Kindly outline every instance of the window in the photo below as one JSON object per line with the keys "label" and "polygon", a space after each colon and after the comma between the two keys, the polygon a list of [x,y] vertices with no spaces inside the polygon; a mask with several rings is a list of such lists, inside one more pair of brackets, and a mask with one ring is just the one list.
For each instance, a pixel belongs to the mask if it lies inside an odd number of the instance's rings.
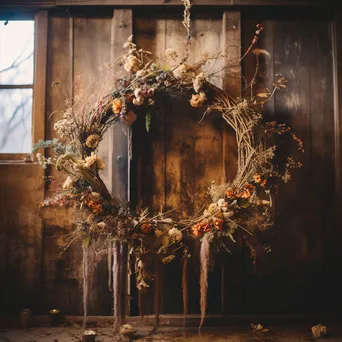
{"label": "window", "polygon": [[34,55],[34,20],[4,21],[0,20],[0,154],[19,154],[30,153],[32,148],[32,111],[33,89]]}

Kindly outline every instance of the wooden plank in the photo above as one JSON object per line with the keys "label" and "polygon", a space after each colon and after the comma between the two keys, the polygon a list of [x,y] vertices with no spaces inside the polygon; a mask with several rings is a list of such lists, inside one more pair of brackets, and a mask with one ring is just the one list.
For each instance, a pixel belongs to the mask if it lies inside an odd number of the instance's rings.
{"label": "wooden plank", "polygon": [[[227,93],[235,98],[241,96],[242,81],[241,74],[241,66],[240,59],[242,54],[241,49],[242,40],[241,39],[241,12],[224,11],[222,21],[222,45],[226,52],[227,57],[225,66],[226,68],[223,77],[223,86]],[[236,242],[231,248],[233,255],[222,256],[224,265],[224,271],[221,275],[225,278],[222,279],[221,298],[221,313],[232,313],[240,312],[241,308],[242,294],[242,241],[238,238]],[[237,167],[237,148],[235,132],[225,125],[222,133],[223,137],[222,148],[222,160],[225,173],[225,181],[232,181],[236,175]]]}
{"label": "wooden plank", "polygon": [[[152,213],[157,213],[160,211],[165,211],[165,114],[163,110],[151,114],[151,126],[149,131],[146,130],[145,117],[142,113],[133,127],[133,143],[132,178],[132,203],[135,205],[142,205],[150,208]],[[164,57],[166,35],[165,28],[165,18],[139,15],[134,21],[135,43],[146,50],[152,52],[153,56]],[[146,291],[137,293],[134,288],[135,297],[140,296],[139,300],[140,310],[144,315],[153,313],[153,308],[157,307],[156,296],[160,294],[156,287],[163,282],[156,282],[152,283],[150,288]],[[158,309],[162,311],[163,298],[158,298],[159,302]],[[158,271],[162,276],[163,272],[163,265],[158,265]]]}
{"label": "wooden plank", "polygon": [[[74,228],[71,223],[75,220],[72,213],[65,208],[52,208],[46,207],[43,212],[44,229],[43,238],[43,259],[42,263],[44,291],[42,295],[43,299],[42,310],[46,311],[53,307],[58,307],[64,312],[74,312],[82,315],[82,289],[77,285],[82,283],[82,252],[80,244],[75,243],[58,259],[59,254],[64,242],[62,235],[71,233]],[[73,18],[54,16],[50,15],[48,23],[47,72],[46,109],[46,120],[45,131],[46,139],[58,138],[54,128],[54,123],[61,119],[67,102],[72,104],[73,86]],[[66,177],[63,173],[59,172],[54,168],[47,168],[47,175],[54,178],[57,184],[62,184]],[[45,185],[46,197],[52,196],[48,181]],[[52,84],[59,84],[57,87]],[[46,151],[50,155],[51,151]]]}
{"label": "wooden plank", "polygon": [[[250,5],[257,6],[255,5],[271,6],[287,6],[291,5],[300,6],[315,6],[322,5],[324,1],[315,0],[311,1],[305,0],[279,0],[277,1],[267,0],[204,0],[192,0],[193,5],[230,6],[239,5]],[[99,5],[155,5],[169,5],[179,6],[179,2],[176,0],[150,0],[142,2],[137,0],[129,0],[125,1],[121,0],[106,0],[102,1],[98,0],[56,0],[56,5]],[[51,0],[47,1],[50,2]]]}
{"label": "wooden plank", "polygon": [[[336,260],[340,260],[342,256],[342,252],[339,243],[342,237],[342,232],[341,228],[342,224],[342,217],[340,213],[342,204],[342,169],[341,165],[342,127],[342,59],[341,61],[342,55],[342,9],[334,12],[334,18],[331,29],[333,46],[333,60],[334,92],[334,145],[335,187],[335,203],[334,207],[335,227],[334,238],[331,244],[333,249]],[[341,295],[339,298],[334,301],[338,306],[341,306]],[[338,285],[334,289],[341,286],[340,281],[337,275],[335,283]]]}
{"label": "wooden plank", "polygon": [[[109,141],[110,145],[108,149],[109,153],[109,160],[111,160],[111,172],[110,177],[112,186],[111,187],[113,194],[123,201],[130,200],[130,174],[131,152],[131,143],[130,138],[132,133],[130,127],[121,123],[115,125],[109,132]],[[132,33],[133,27],[132,9],[115,9],[113,15],[111,22],[110,38],[111,60],[114,61],[123,53],[123,45]],[[119,279],[113,279],[113,282],[119,281],[124,283],[121,284],[121,310],[120,314],[121,324],[124,322],[125,316],[130,310],[129,300],[130,296],[129,277],[127,270],[128,264],[128,252],[127,243],[120,242],[120,263],[121,263]],[[121,68],[118,72],[116,69],[116,76],[127,74],[120,65]]]}
{"label": "wooden plank", "polygon": [[[49,21],[48,34],[47,65],[46,106],[46,117],[45,134],[47,139],[58,138],[54,128],[54,124],[63,117],[63,112],[67,102],[72,103],[73,73],[73,65],[72,58],[73,44],[72,39],[73,35],[71,18],[50,16]],[[57,182],[62,182],[66,179],[64,175],[53,168],[47,169],[47,175],[55,178]],[[48,191],[48,183],[46,189],[48,195],[52,195]],[[53,84],[59,84],[54,87]],[[51,154],[51,151],[46,152]]]}
{"label": "wooden plank", "polygon": [[[279,194],[277,205],[276,228],[279,233],[276,237],[276,245],[272,251],[278,267],[276,273],[281,272],[281,276],[276,280],[276,284],[295,272],[298,276],[292,276],[291,281],[286,287],[286,291],[280,299],[272,293],[273,302],[277,299],[278,310],[292,309],[299,310],[298,302],[303,300],[302,294],[297,289],[302,287],[307,275],[303,271],[305,267],[306,249],[309,236],[316,238],[317,231],[313,229],[311,233],[307,230],[315,226],[315,220],[312,215],[312,199],[316,196],[312,186],[313,165],[311,163],[312,154],[311,115],[310,69],[312,49],[309,30],[316,24],[312,22],[303,22],[285,21],[276,23],[274,34],[276,38],[274,47],[275,57],[275,72],[283,75],[288,81],[288,87],[286,91],[278,92],[275,99],[275,114],[277,121],[287,123],[293,130],[303,140],[305,148],[305,155],[299,155],[304,167],[295,173],[292,180],[287,184],[280,184]],[[276,141],[278,148],[278,158],[290,153],[296,153],[296,149],[289,139],[282,138]]]}
{"label": "wooden plank", "polygon": [[19,310],[24,306],[32,308],[41,301],[41,265],[42,243],[42,219],[39,213],[38,203],[42,200],[42,191],[41,187],[36,187],[39,181],[37,174],[39,174],[39,165],[36,163],[9,164],[0,164],[0,171],[1,179],[0,184],[2,191],[2,196],[5,200],[4,205],[1,209],[0,232],[1,237],[5,237],[4,243],[6,243],[1,253],[4,258],[1,267],[1,271],[5,271],[3,277],[7,276],[7,280],[3,286],[5,296],[1,298],[3,310]]}
{"label": "wooden plank", "polygon": [[[222,183],[225,179],[225,173],[222,167],[223,163],[223,153],[222,155],[224,137],[222,132],[225,125],[224,121],[218,113],[212,113],[199,123],[202,112],[201,110],[194,111],[195,123],[190,122],[193,133],[194,165],[193,170],[187,171],[187,179],[194,178],[194,191],[193,206],[195,211],[202,207],[209,205],[211,201],[208,197],[207,190],[213,180],[217,184]],[[193,62],[200,60],[202,55],[214,55],[221,52],[223,35],[222,26],[221,15],[213,13],[211,18],[194,18],[192,30],[192,35],[193,43],[190,49],[190,54]],[[208,312],[220,313],[220,284],[220,264],[217,258],[214,263],[215,267],[209,272]],[[191,279],[189,282],[189,288],[199,287],[196,282],[199,275],[194,269],[200,270],[199,259],[199,246],[198,241],[192,252],[193,257],[189,261]],[[206,74],[215,73],[223,68],[223,59],[210,62],[203,67]],[[217,78],[213,77],[210,81],[221,88],[224,80],[220,72]],[[197,304],[196,309],[198,309],[199,296],[197,303],[194,300],[196,295],[191,295],[192,299],[189,308],[194,310],[194,303]],[[198,295],[197,290],[194,294]]]}
{"label": "wooden plank", "polygon": [[[315,168],[312,178],[312,189],[314,189],[311,204],[312,215],[316,223],[306,228],[307,240],[307,257],[312,265],[311,269],[314,274],[334,274],[336,270],[339,251],[340,248],[336,242],[336,238],[340,233],[340,228],[335,222],[334,210],[336,198],[332,195],[327,196],[327,194],[334,194],[335,189],[334,130],[333,71],[331,30],[330,23],[326,21],[322,21],[312,26],[310,37],[312,47],[310,72],[312,76],[310,80],[311,133],[312,139],[311,165]],[[329,301],[333,303],[336,295],[330,290],[325,281],[319,281],[309,290],[308,297],[318,292],[327,292]],[[315,304],[323,310],[329,308],[325,300],[320,300]],[[336,283],[334,290],[339,288]]]}
{"label": "wooden plank", "polygon": [[35,21],[35,46],[34,63],[35,67],[34,72],[33,99],[32,119],[33,125],[32,133],[33,143],[36,143],[45,137],[45,127],[46,93],[47,45],[48,17],[47,11],[40,11],[36,14]]}
{"label": "wooden plank", "polygon": [[[103,66],[111,62],[111,18],[103,18],[75,17],[73,25],[73,65],[74,73],[73,77],[74,81],[73,96],[75,100],[85,106],[93,104],[100,100],[103,93],[108,87],[111,77],[111,72]],[[111,293],[108,288],[107,283],[108,276],[107,257],[102,257],[97,260],[97,265],[94,271],[90,289],[92,296],[89,306],[89,314],[101,314],[110,313],[108,303],[111,302]],[[102,249],[107,247],[103,245],[103,241],[100,239],[89,248],[96,249]],[[107,168],[111,168],[111,159],[106,159]],[[82,100],[79,100],[81,96]]]}
{"label": "wooden plank", "polygon": [[[250,46],[257,24],[261,24],[264,28],[257,43],[249,54],[243,59],[243,71],[244,81],[243,90],[244,96],[252,96],[251,92],[255,95],[259,93],[265,93],[268,89],[272,90],[275,76],[274,69],[274,26],[276,22],[269,20],[253,20],[244,19],[243,24],[244,51]],[[256,286],[261,286],[266,278],[272,273],[275,262],[272,253],[265,254],[257,256],[257,264],[255,267],[248,256],[249,252],[246,247],[244,250],[244,260],[243,271],[246,277],[250,277],[248,283],[257,282],[257,285],[253,283],[250,287]],[[274,98],[273,98],[258,108],[266,121],[274,120]],[[270,229],[263,233],[263,242],[272,245],[274,242],[275,236],[278,232],[277,229]],[[253,53],[254,49],[262,49],[267,51],[270,55],[261,54],[257,56]],[[273,218],[276,212],[276,195],[273,198],[273,205],[270,212]],[[254,77],[255,81],[252,86],[251,84]]]}
{"label": "wooden plank", "polygon": [[[109,152],[111,155],[113,165],[111,166],[112,170],[111,175],[112,188],[113,194],[122,200],[127,200],[129,195],[129,177],[128,173],[130,161],[129,150],[129,141],[130,129],[131,128],[122,123],[121,123],[114,126],[110,131],[110,140]],[[132,33],[132,11],[129,9],[124,9],[120,10],[115,10],[112,21],[111,32],[111,59],[114,60],[122,54],[123,50],[123,44]],[[121,69],[118,75],[125,72],[120,65]]]}

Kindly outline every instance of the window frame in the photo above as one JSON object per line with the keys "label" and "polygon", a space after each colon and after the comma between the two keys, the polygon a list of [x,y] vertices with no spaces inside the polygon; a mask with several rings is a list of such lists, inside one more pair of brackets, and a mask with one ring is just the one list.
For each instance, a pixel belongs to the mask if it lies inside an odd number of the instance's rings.
{"label": "window frame", "polygon": [[[48,12],[44,10],[40,10],[32,17],[19,18],[22,20],[34,20],[34,46],[33,85],[14,85],[13,84],[13,89],[28,88],[33,89],[32,108],[32,146],[45,137],[45,121],[46,99],[46,78],[47,56],[47,41],[48,19]],[[0,153],[0,162],[13,161],[33,161],[33,157],[31,153]],[[0,89],[9,89],[11,87],[5,86],[0,87]]]}

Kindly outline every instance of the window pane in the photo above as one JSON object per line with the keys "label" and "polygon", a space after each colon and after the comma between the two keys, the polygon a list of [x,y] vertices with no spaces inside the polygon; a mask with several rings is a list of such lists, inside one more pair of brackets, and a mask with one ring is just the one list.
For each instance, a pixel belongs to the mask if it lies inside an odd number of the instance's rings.
{"label": "window pane", "polygon": [[0,92],[0,153],[30,153],[32,149],[32,89],[2,89]]}
{"label": "window pane", "polygon": [[4,21],[0,20],[0,84],[33,84],[33,62],[34,40],[34,21],[9,21],[7,25],[4,25]]}

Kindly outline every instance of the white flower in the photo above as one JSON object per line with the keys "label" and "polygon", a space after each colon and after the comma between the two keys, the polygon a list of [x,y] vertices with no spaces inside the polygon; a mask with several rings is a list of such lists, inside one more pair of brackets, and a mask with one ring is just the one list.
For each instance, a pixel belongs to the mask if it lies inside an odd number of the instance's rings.
{"label": "white flower", "polygon": [[66,190],[71,189],[73,185],[73,181],[71,177],[69,176],[68,176],[62,186],[63,189]]}
{"label": "white flower", "polygon": [[136,98],[140,97],[142,93],[142,92],[141,88],[137,88],[134,90],[134,94]]}
{"label": "white flower", "polygon": [[183,236],[181,231],[176,228],[172,227],[174,228],[171,228],[168,232],[170,238],[176,241],[178,241],[182,240],[182,236]]}

